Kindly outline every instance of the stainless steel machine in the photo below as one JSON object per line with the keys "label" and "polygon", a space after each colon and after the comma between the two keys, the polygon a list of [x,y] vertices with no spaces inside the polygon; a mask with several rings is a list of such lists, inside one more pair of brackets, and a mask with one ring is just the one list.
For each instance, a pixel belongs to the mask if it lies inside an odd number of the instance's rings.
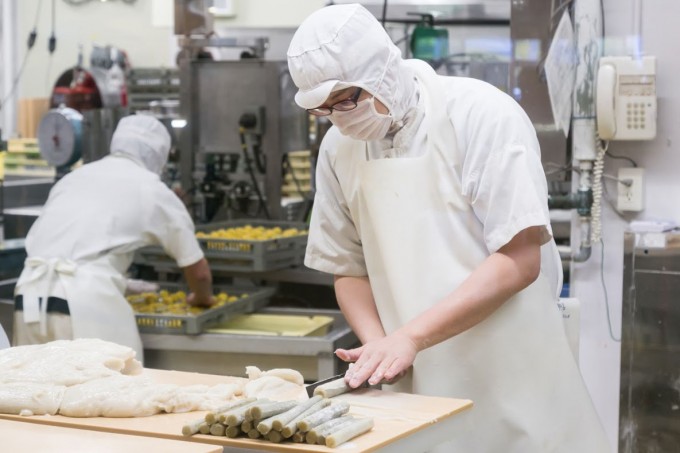
{"label": "stainless steel machine", "polygon": [[680,230],[670,232],[656,233],[626,233],[624,240],[624,268],[622,321],[619,442],[619,453],[680,451],[680,298]]}
{"label": "stainless steel machine", "polygon": [[[209,10],[210,2],[202,0],[175,0],[175,30],[181,49],[177,58],[180,82],[180,116],[187,121],[179,142],[180,154],[178,163],[181,185],[192,201],[193,215],[198,224],[228,219],[254,217],[276,219],[282,218],[281,197],[282,171],[286,152],[309,149],[309,126],[306,112],[295,105],[293,98],[296,90],[289,76],[285,61],[268,61],[264,58],[268,45],[268,37],[216,37],[213,32],[213,21]],[[241,49],[241,60],[232,61],[215,60],[209,49]]]}
{"label": "stainless steel machine", "polygon": [[182,138],[179,164],[183,189],[194,188],[195,218],[200,222],[242,217],[281,218],[281,195],[282,171],[285,154],[290,151],[307,149],[309,145],[309,128],[306,112],[295,105],[293,98],[296,90],[289,76],[285,62],[275,62],[252,59],[237,61],[219,61],[191,58],[180,62],[180,96],[181,114],[187,122]]}

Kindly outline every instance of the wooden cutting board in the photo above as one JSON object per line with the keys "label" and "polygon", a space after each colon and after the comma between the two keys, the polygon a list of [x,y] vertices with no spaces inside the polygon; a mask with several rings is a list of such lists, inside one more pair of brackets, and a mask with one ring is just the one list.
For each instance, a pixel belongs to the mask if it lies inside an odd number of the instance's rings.
{"label": "wooden cutting board", "polygon": [[[438,424],[472,407],[472,402],[468,400],[423,396],[369,389],[363,389],[334,398],[350,403],[350,413],[360,417],[372,417],[376,423],[374,429],[339,447],[344,452],[366,452],[375,450],[426,429],[437,428]],[[4,419],[66,427],[205,443],[237,448],[281,452],[329,452],[335,450],[323,446],[289,443],[274,444],[270,442],[245,438],[234,439],[206,435],[182,436],[181,428],[187,422],[202,418],[206,411],[177,414],[160,414],[148,417],[128,418],[73,418],[61,416],[41,416],[23,417],[12,415],[0,414],[0,419]],[[160,370],[145,370],[156,382],[182,385],[232,383],[242,378]],[[450,432],[448,436],[455,436],[456,432]]]}
{"label": "wooden cutting board", "polygon": [[9,452],[39,452],[62,453],[112,453],[116,452],[135,453],[161,452],[166,453],[221,453],[223,449],[220,446],[142,436],[138,436],[90,431],[53,426],[41,426],[37,424],[6,420],[0,420],[0,430],[2,441],[2,451]]}

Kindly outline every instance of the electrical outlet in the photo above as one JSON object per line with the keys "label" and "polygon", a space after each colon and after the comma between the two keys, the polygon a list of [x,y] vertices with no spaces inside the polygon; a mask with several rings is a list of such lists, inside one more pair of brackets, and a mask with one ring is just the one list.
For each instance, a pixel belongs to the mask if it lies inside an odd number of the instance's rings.
{"label": "electrical outlet", "polygon": [[[644,208],[644,169],[636,167],[628,167],[624,168],[620,168],[618,174],[618,189],[617,208],[621,211],[642,211]],[[630,183],[629,185],[623,183]]]}

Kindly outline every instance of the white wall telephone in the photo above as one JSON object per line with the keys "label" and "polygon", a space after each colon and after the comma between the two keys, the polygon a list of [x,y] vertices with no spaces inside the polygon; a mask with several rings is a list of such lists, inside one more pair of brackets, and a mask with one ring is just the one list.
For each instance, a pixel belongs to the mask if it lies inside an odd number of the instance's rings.
{"label": "white wall telephone", "polygon": [[656,136],[657,107],[656,88],[656,58],[651,56],[636,59],[626,56],[621,57],[602,57],[599,62],[596,91],[596,108],[597,128],[600,138],[606,140],[650,140]]}

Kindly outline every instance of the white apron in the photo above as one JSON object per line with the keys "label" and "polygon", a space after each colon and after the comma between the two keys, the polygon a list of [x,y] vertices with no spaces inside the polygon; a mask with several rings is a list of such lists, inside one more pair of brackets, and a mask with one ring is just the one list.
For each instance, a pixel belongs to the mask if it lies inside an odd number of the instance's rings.
{"label": "white apron", "polygon": [[[601,426],[568,345],[562,321],[549,283],[542,274],[537,281],[508,301],[486,320],[464,333],[418,354],[411,376],[397,383],[394,390],[474,400],[468,432],[455,434],[450,443],[440,446],[437,451],[472,453],[545,453],[550,452],[579,453],[604,453],[609,451]],[[453,291],[488,255],[482,235],[482,226],[461,193],[460,178],[462,160],[458,154],[454,129],[439,98],[445,93],[436,75],[425,63],[414,65],[425,102],[428,133],[427,150],[418,158],[381,159],[368,161],[364,142],[345,153],[343,165],[348,165],[360,176],[341,183],[361,239],[371,285],[381,319],[387,333],[393,332]]]}
{"label": "white apron", "polygon": [[122,258],[109,254],[92,261],[78,263],[68,260],[55,258],[47,259],[32,257],[26,260],[24,269],[16,285],[15,294],[23,294],[23,323],[40,323],[42,334],[46,335],[46,302],[39,309],[38,297],[46,301],[58,278],[64,290],[70,313],[73,334],[73,338],[98,338],[133,348],[136,352],[136,359],[143,361],[143,350],[133,311],[124,296],[125,286],[125,279],[118,270],[123,265]]}

